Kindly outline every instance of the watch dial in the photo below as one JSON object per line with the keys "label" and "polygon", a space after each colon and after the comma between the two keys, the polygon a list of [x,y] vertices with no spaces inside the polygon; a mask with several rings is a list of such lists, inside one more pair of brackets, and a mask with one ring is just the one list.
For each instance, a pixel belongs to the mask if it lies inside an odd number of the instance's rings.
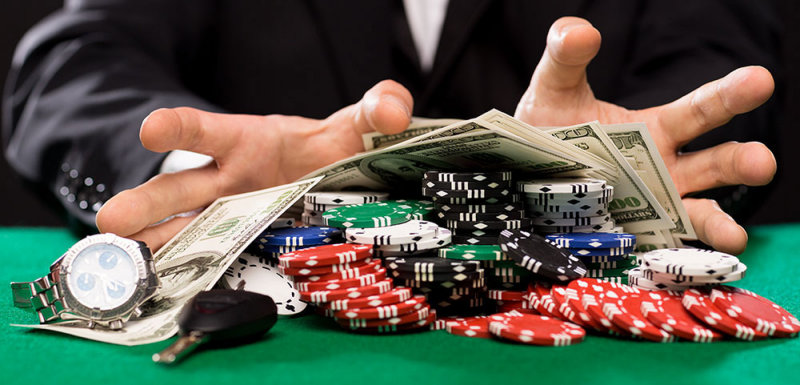
{"label": "watch dial", "polygon": [[72,262],[67,281],[72,293],[77,300],[85,306],[102,310],[108,310],[118,307],[127,301],[133,295],[138,279],[138,273],[132,257],[120,248],[110,244],[94,244],[81,251]]}

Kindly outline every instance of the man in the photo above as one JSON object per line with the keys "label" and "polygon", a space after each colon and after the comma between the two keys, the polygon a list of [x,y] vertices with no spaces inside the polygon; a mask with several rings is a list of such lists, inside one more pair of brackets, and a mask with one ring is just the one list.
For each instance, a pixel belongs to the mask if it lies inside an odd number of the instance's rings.
{"label": "man", "polygon": [[[646,121],[681,195],[725,185],[763,185],[770,181],[776,170],[775,158],[764,144],[723,142],[728,139],[767,138],[770,122],[764,111],[737,120],[722,133],[703,135],[739,114],[753,110],[770,98],[775,84],[766,68],[746,64],[773,65],[774,29],[768,7],[750,2],[699,1],[677,7],[669,2],[620,1],[614,2],[567,1],[556,5],[525,1],[450,1],[431,69],[423,68],[424,55],[406,19],[414,1],[291,2],[141,1],[68,1],[64,10],[35,29],[19,45],[5,109],[9,161],[26,177],[44,184],[63,202],[68,211],[88,222],[96,218],[99,230],[143,240],[157,249],[191,219],[180,217],[154,225],[165,218],[202,207],[218,197],[289,182],[317,168],[363,150],[360,137],[365,132],[397,133],[407,127],[412,111],[419,116],[469,118],[494,107],[514,113],[516,117],[537,126],[565,125],[597,119],[604,123]],[[700,239],[717,249],[737,253],[745,248],[748,235],[713,200],[683,199]],[[150,178],[161,166],[165,156],[157,154],[182,149],[212,156],[213,164]],[[593,91],[630,108],[655,107],[631,110],[596,99]],[[605,52],[598,55],[601,29],[606,39]],[[703,134],[698,148],[686,144]],[[545,31],[554,19],[543,48]],[[710,81],[692,92],[690,87]],[[144,149],[136,143],[138,132]]]}

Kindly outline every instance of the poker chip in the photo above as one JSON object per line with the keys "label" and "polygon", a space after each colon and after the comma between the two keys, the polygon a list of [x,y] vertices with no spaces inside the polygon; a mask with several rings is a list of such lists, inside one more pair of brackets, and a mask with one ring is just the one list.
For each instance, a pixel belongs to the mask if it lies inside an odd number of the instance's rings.
{"label": "poker chip", "polygon": [[602,309],[605,316],[614,324],[634,336],[643,338],[651,341],[665,343],[675,341],[675,336],[658,327],[647,320],[643,315],[641,309],[641,305],[644,298],[640,293],[628,293],[620,298],[614,298],[610,296],[605,296],[602,300]]}
{"label": "poker chip", "polygon": [[734,272],[739,265],[739,259],[734,256],[724,253],[716,251],[690,248],[674,248],[672,249],[661,249],[648,252],[642,255],[642,267],[654,271],[678,275],[716,275]]}
{"label": "poker chip", "polygon": [[386,278],[386,269],[381,269],[371,274],[367,274],[359,277],[347,279],[320,281],[315,282],[311,281],[303,282],[295,282],[295,286],[297,290],[307,292],[329,290],[337,290],[355,287],[360,287],[372,285]]}
{"label": "poker chip", "polygon": [[470,261],[448,260],[436,257],[415,257],[411,258],[395,257],[389,257],[384,260],[386,267],[392,270],[411,272],[417,272],[430,274],[439,273],[453,273],[477,271],[480,267],[479,263]]}
{"label": "poker chip", "polygon": [[618,300],[632,293],[639,293],[638,289],[630,286],[589,278],[578,280],[578,285],[583,288],[581,299],[581,304],[589,316],[612,333],[621,336],[631,336],[632,334],[626,329],[620,327],[613,323],[605,314],[603,310],[603,302],[609,300]]}
{"label": "poker chip", "polygon": [[316,304],[334,301],[335,300],[359,298],[385,293],[391,290],[394,286],[392,280],[387,278],[372,285],[337,290],[319,291],[306,292],[300,291],[300,295],[302,300]]}
{"label": "poker chip", "polygon": [[506,187],[494,189],[481,189],[459,190],[450,190],[430,188],[422,187],[422,196],[440,199],[452,199],[456,198],[467,199],[483,199],[492,198],[503,199],[511,196],[515,194],[512,188]]}
{"label": "poker chip", "polygon": [[718,286],[711,289],[710,296],[712,303],[725,312],[727,315],[752,328],[767,335],[777,337],[795,337],[800,330],[800,321],[782,307],[755,293],[744,289],[728,286]]}
{"label": "poker chip", "polygon": [[588,226],[555,226],[533,225],[533,228],[536,232],[548,234],[555,233],[562,233],[566,232],[571,233],[582,233],[603,232],[607,232],[615,227],[614,221],[610,221],[603,224],[592,225]]}
{"label": "poker chip", "polygon": [[352,205],[356,204],[371,203],[381,201],[387,199],[390,194],[386,192],[317,192],[304,194],[304,203],[321,204]]}
{"label": "poker chip", "polygon": [[374,273],[382,268],[381,261],[377,259],[358,267],[342,270],[335,272],[319,275],[301,275],[291,276],[291,279],[295,282],[310,282],[325,281],[347,279],[357,278],[366,275]]}
{"label": "poker chip", "polygon": [[577,257],[582,256],[626,256],[634,251],[634,247],[602,248],[583,248],[563,247],[566,249],[572,254]]}
{"label": "poker chip", "polygon": [[[583,278],[582,279],[574,280],[569,283],[562,294],[560,292],[552,293],[554,302],[558,305],[561,313],[567,315],[569,319],[581,325],[585,325],[601,333],[611,333],[610,329],[594,318],[588,313],[582,304],[582,298],[586,287],[590,285],[593,281]],[[560,308],[565,306],[570,310]],[[571,314],[574,318],[569,318]]]}
{"label": "poker chip", "polygon": [[747,270],[747,266],[740,262],[734,272],[716,275],[704,275],[696,276],[678,275],[662,273],[647,269],[641,269],[641,274],[643,278],[657,282],[662,282],[676,286],[698,286],[727,283],[741,280],[744,276]]}
{"label": "poker chip", "polygon": [[427,319],[401,324],[391,325],[387,325],[372,327],[365,327],[349,328],[349,325],[342,325],[351,332],[363,334],[382,334],[412,332],[420,330],[428,326],[432,326],[436,319],[436,315],[435,310],[430,310]]}
{"label": "poker chip", "polygon": [[626,255],[610,255],[588,256],[574,255],[575,259],[576,258],[586,265],[587,264],[598,264],[603,263],[607,264],[609,263],[625,261],[627,257]]}
{"label": "poker chip", "polygon": [[488,275],[500,277],[513,276],[527,277],[532,276],[532,273],[528,270],[519,266],[513,266],[509,267],[502,267],[492,268],[487,270]]}
{"label": "poker chip", "polygon": [[363,228],[356,228],[352,227],[345,230],[345,237],[350,242],[366,244],[385,245],[414,243],[433,238],[436,234],[439,227],[436,223],[419,220],[412,220],[401,224],[385,227]]}
{"label": "poker chip", "polygon": [[271,246],[291,246],[317,245],[341,242],[342,233],[339,229],[327,227],[309,226],[286,228],[268,230],[260,235],[257,239],[260,244]]}
{"label": "poker chip", "polygon": [[432,196],[431,199],[435,204],[446,205],[493,205],[513,203],[522,201],[520,200],[519,195],[511,193],[511,194],[500,197],[471,198],[459,197],[449,197]]}
{"label": "poker chip", "polygon": [[421,240],[415,243],[397,244],[383,245],[375,246],[375,250],[378,250],[386,252],[394,252],[415,253],[426,250],[436,249],[450,244],[452,236],[450,230],[444,228],[438,227],[435,232],[434,236],[430,238]]}
{"label": "poker chip", "polygon": [[472,281],[484,278],[484,269],[480,269],[475,271],[457,272],[439,272],[413,271],[406,271],[394,270],[391,275],[396,278],[406,279],[421,282],[432,282],[455,281],[463,281],[468,280]]}
{"label": "poker chip", "polygon": [[361,228],[382,227],[390,226],[408,222],[411,216],[411,211],[408,205],[406,205],[392,201],[384,201],[386,202],[369,203],[357,205],[353,205],[330,209],[324,212],[323,217],[325,223],[329,226],[344,228],[355,227]]}
{"label": "poker chip", "polygon": [[570,201],[579,200],[585,203],[594,204],[607,204],[613,199],[614,189],[612,186],[607,186],[607,188],[601,191],[585,193],[523,193],[522,197],[523,201],[530,205],[541,205],[545,206],[550,205],[563,205]]}
{"label": "poker chip", "polygon": [[393,304],[371,307],[353,308],[334,312],[332,317],[342,319],[386,319],[401,316],[413,312],[418,311],[427,306],[426,300],[424,296],[414,296],[414,297],[404,301]]}
{"label": "poker chip", "polygon": [[460,321],[447,323],[446,326],[446,331],[453,335],[475,338],[491,338],[491,333],[489,333],[489,319],[485,317],[468,317]]}
{"label": "poker chip", "polygon": [[723,338],[723,334],[711,329],[699,321],[684,308],[681,302],[682,297],[681,293],[668,291],[651,291],[643,294],[644,298],[641,303],[641,312],[646,319],[661,329],[680,338],[695,342],[702,342],[704,343],[718,341]]}
{"label": "poker chip", "polygon": [[630,267],[626,268],[612,269],[587,269],[587,273],[584,277],[591,278],[617,277],[627,276],[627,273]]}
{"label": "poker chip", "polygon": [[[528,210],[529,217],[538,218],[569,219],[604,216],[609,214],[607,207],[603,207],[596,210],[590,211],[586,210],[566,211],[540,211]],[[535,205],[528,205],[528,209],[535,207]]]}
{"label": "poker chip", "polygon": [[526,291],[520,291],[498,290],[488,290],[488,297],[495,300],[514,301],[527,301],[526,295]]}
{"label": "poker chip", "polygon": [[560,315],[562,319],[575,323],[583,327],[590,327],[594,330],[594,325],[590,324],[591,318],[586,315],[587,320],[582,319],[568,304],[568,298],[572,298],[574,300],[579,300],[577,293],[574,289],[570,289],[564,285],[560,285],[554,284],[550,290],[550,301],[552,302],[554,311],[552,313]]}
{"label": "poker chip", "polygon": [[395,200],[394,202],[399,205],[401,209],[405,209],[409,211],[411,216],[410,219],[413,220],[424,220],[428,219],[432,215],[431,213],[435,210],[433,202],[424,200]]}
{"label": "poker chip", "polygon": [[471,236],[480,237],[498,237],[501,230],[497,229],[487,230],[482,230],[460,229],[452,229],[452,234],[458,236],[467,237]]}
{"label": "poker chip", "polygon": [[372,262],[371,258],[343,264],[320,266],[312,268],[299,267],[295,268],[278,266],[279,271],[283,274],[291,276],[314,276],[325,275],[340,272],[351,269],[362,267]]}
{"label": "poker chip", "polygon": [[525,200],[525,210],[535,216],[536,213],[563,213],[567,212],[590,213],[599,211],[604,212],[608,210],[609,199],[602,198],[582,199],[572,199],[560,201],[549,200],[538,204],[536,200]]}
{"label": "poker chip", "polygon": [[298,292],[290,281],[274,267],[266,263],[262,258],[243,252],[225,271],[222,280],[228,287],[236,288],[243,283],[246,290],[270,296],[276,304],[279,315],[291,315],[300,313],[307,307],[306,303],[302,302]]}
{"label": "poker chip", "polygon": [[353,329],[387,326],[404,324],[416,322],[428,319],[430,311],[430,307],[426,305],[418,310],[408,313],[385,319],[358,319],[334,318],[341,326]]}
{"label": "poker chip", "polygon": [[461,204],[463,205],[456,204],[434,203],[435,210],[444,213],[479,213],[483,214],[490,213],[492,214],[506,212],[514,212],[523,211],[524,209],[523,205],[518,202],[500,202],[502,203],[490,204],[481,203],[479,204]]}
{"label": "poker chip", "polygon": [[[373,250],[373,252],[375,257],[385,258],[394,257],[426,257],[435,255],[436,249],[427,249],[412,251],[385,251],[377,248]],[[413,250],[414,247],[410,246]]]}
{"label": "poker chip", "polygon": [[611,219],[610,215],[602,215],[604,216],[585,217],[569,218],[565,219],[553,218],[532,218],[531,221],[533,225],[548,226],[591,226],[604,224]]}
{"label": "poker chip", "polygon": [[496,181],[492,180],[480,181],[460,181],[444,182],[428,180],[422,180],[422,187],[428,189],[447,190],[451,190],[455,191],[460,190],[478,190],[501,189],[511,189],[513,186],[511,181]]}
{"label": "poker chip", "polygon": [[325,224],[323,219],[320,214],[320,216],[315,216],[304,212],[304,213],[301,214],[301,220],[303,224],[313,226],[321,226]]}
{"label": "poker chip", "polygon": [[452,243],[458,245],[498,245],[498,237],[490,236],[472,236],[468,235],[464,236],[458,235],[453,235],[451,239]]}
{"label": "poker chip", "polygon": [[423,176],[424,180],[444,182],[472,181],[476,182],[493,181],[512,181],[512,173],[509,171],[481,172],[454,172],[432,171],[426,171]]}
{"label": "poker chip", "polygon": [[510,317],[503,321],[490,321],[489,326],[490,333],[502,339],[529,344],[549,346],[566,346],[583,341],[585,336],[585,332],[580,326],[567,322],[544,316],[528,314],[521,314],[517,317]]}
{"label": "poker chip", "polygon": [[266,228],[271,229],[276,229],[289,228],[294,227],[295,223],[295,219],[293,218],[287,218],[283,217],[281,218],[277,218]]}
{"label": "poker chip", "polygon": [[651,280],[645,277],[641,268],[637,267],[628,270],[628,279],[631,285],[648,290],[666,290],[681,291],[686,289],[687,287],[683,285],[672,284],[663,282],[659,282]]}
{"label": "poker chip", "polygon": [[328,265],[340,265],[363,260],[372,256],[372,248],[370,245],[350,244],[341,244],[336,244],[312,247],[285,254],[279,257],[280,266],[286,268],[315,268]]}
{"label": "poker chip", "polygon": [[321,215],[325,211],[333,208],[337,208],[342,207],[347,205],[335,204],[324,204],[304,202],[304,212],[305,212],[311,215]]}
{"label": "poker chip", "polygon": [[602,191],[606,188],[606,181],[592,178],[557,178],[553,179],[540,179],[523,181],[517,182],[518,191],[529,193],[568,193],[575,194]]}
{"label": "poker chip", "polygon": [[447,220],[446,223],[446,227],[457,229],[482,230],[491,230],[514,229],[526,228],[531,226],[531,218],[523,218],[523,219],[496,221],[469,221]]}
{"label": "poker chip", "polygon": [[[531,291],[530,287],[529,285],[529,306],[534,309],[539,313],[543,315],[558,318],[562,316],[556,311],[555,304],[552,300],[551,293],[551,284],[543,282],[535,282]],[[530,296],[532,292],[534,296]],[[530,298],[535,298],[531,301]]]}
{"label": "poker chip", "polygon": [[524,214],[524,210],[519,210],[515,211],[508,211],[484,213],[466,212],[459,212],[455,211],[449,212],[439,212],[435,215],[440,219],[447,221],[468,221],[473,222],[494,221],[518,220],[523,218]]}
{"label": "poker chip", "polygon": [[400,286],[420,289],[423,294],[427,294],[435,290],[459,288],[472,288],[472,289],[484,287],[486,286],[484,278],[472,280],[450,280],[444,281],[426,282],[409,279],[398,278],[394,281]]}
{"label": "poker chip", "polygon": [[361,308],[385,306],[405,301],[412,297],[412,292],[410,288],[395,288],[385,293],[359,298],[350,298],[331,301],[322,305],[324,308],[336,311]]}
{"label": "poker chip", "polygon": [[500,237],[500,247],[509,257],[523,267],[535,273],[556,281],[566,281],[583,277],[587,271],[582,262],[573,256],[567,251],[558,247],[539,235],[521,230],[504,230]]}
{"label": "poker chip", "polygon": [[546,238],[554,242],[561,247],[566,248],[593,249],[627,248],[635,246],[636,241],[636,236],[633,234],[622,233],[618,234],[612,233],[593,233],[589,234],[583,233],[561,233],[547,235]]}
{"label": "poker chip", "polygon": [[693,288],[684,292],[681,300],[682,304],[686,310],[707,325],[727,335],[738,339],[750,341],[762,339],[767,337],[766,333],[754,329],[729,316],[725,312],[714,305],[709,295],[711,290],[703,289]]}

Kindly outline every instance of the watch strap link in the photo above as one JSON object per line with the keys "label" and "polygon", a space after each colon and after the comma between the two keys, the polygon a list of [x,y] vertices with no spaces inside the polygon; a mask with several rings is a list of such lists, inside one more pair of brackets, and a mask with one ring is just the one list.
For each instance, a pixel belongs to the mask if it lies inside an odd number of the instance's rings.
{"label": "watch strap link", "polygon": [[51,274],[48,275],[31,282],[12,282],[11,285],[13,296],[14,306],[16,307],[35,311],[39,318],[40,323],[47,323],[59,319],[61,312],[65,309],[58,286],[54,281]]}

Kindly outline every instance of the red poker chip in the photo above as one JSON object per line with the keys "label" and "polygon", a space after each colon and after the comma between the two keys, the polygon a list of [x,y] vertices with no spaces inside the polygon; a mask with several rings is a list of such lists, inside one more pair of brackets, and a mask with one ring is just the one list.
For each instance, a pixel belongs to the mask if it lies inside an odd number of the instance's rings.
{"label": "red poker chip", "polygon": [[514,301],[521,301],[526,300],[526,291],[497,290],[488,290],[488,297],[493,300]]}
{"label": "red poker chip", "polygon": [[385,293],[391,290],[394,286],[393,281],[388,278],[373,285],[336,290],[327,291],[299,292],[300,296],[303,301],[309,302],[317,304],[329,302],[336,300],[359,298]]}
{"label": "red poker chip", "polygon": [[683,307],[681,301],[683,293],[664,290],[647,292],[642,294],[644,298],[641,303],[641,311],[645,318],[658,327],[678,337],[695,342],[712,342],[721,340],[724,335],[708,327],[697,319]]}
{"label": "red poker chip", "polygon": [[684,292],[681,302],[684,308],[698,319],[710,327],[730,336],[740,339],[749,341],[762,339],[768,336],[764,333],[754,329],[729,316],[712,302],[709,289],[692,288]]}
{"label": "red poker chip", "polygon": [[314,268],[322,266],[335,265],[340,265],[362,260],[372,256],[372,245],[342,243],[340,244],[332,244],[307,248],[284,254],[279,257],[279,266],[287,268]]}
{"label": "red poker chip", "polygon": [[553,300],[559,307],[560,312],[568,317],[569,320],[582,326],[590,328],[602,333],[609,333],[610,329],[604,326],[588,314],[581,303],[581,298],[584,292],[584,288],[588,286],[591,281],[588,281],[584,278],[571,281],[563,291],[563,293],[559,291],[552,292]]}
{"label": "red poker chip", "polygon": [[550,293],[551,285],[548,283],[536,282],[534,288],[534,292],[538,299],[538,301],[533,304],[536,311],[543,315],[561,319],[562,318],[567,319],[559,313],[554,302],[553,301]]}
{"label": "red poker chip", "polygon": [[301,275],[287,276],[294,282],[315,282],[335,280],[357,278],[364,275],[371,274],[383,268],[380,259],[373,259],[370,263],[354,268],[341,270],[337,272],[320,275],[310,275],[312,276]]}
{"label": "red poker chip", "polygon": [[661,329],[647,320],[643,315],[641,309],[641,305],[644,298],[642,294],[636,293],[630,293],[620,298],[612,298],[607,296],[602,299],[602,309],[605,315],[611,322],[635,336],[638,336],[648,340],[662,343],[675,341],[675,336]]}
{"label": "red poker chip", "polygon": [[405,301],[395,304],[372,307],[357,308],[338,311],[334,312],[333,317],[340,319],[386,319],[401,316],[419,310],[428,305],[424,296],[416,296]]}
{"label": "red poker chip", "polygon": [[370,307],[375,307],[389,305],[405,301],[412,297],[412,292],[410,288],[395,288],[390,291],[382,294],[359,298],[335,300],[323,305],[324,308],[336,311],[359,308]]}
{"label": "red poker chip", "polygon": [[314,282],[297,282],[293,284],[298,291],[303,291],[308,292],[326,290],[336,290],[354,287],[360,287],[374,284],[386,278],[386,269],[381,269],[372,274],[363,275],[359,277],[350,279],[335,280]]}
{"label": "red poker chip", "polygon": [[329,265],[313,268],[287,268],[279,266],[278,269],[282,274],[290,276],[314,276],[330,274],[361,267],[370,264],[372,261],[371,257],[366,259],[339,265]]}
{"label": "red poker chip", "polygon": [[527,314],[540,314],[534,309],[525,308],[510,306],[501,306],[496,308],[497,312],[505,312],[516,311],[520,313]]}
{"label": "red poker chip", "polygon": [[627,285],[623,285],[594,278],[582,278],[581,280],[587,284],[583,289],[583,293],[581,296],[581,304],[587,313],[597,322],[609,330],[611,334],[622,336],[629,336],[633,335],[625,329],[619,327],[610,320],[604,313],[602,307],[602,302],[607,296],[610,299],[620,299],[624,296],[630,293],[639,293],[638,289]]}
{"label": "red poker chip", "polygon": [[367,334],[381,334],[405,332],[422,329],[427,326],[430,326],[431,330],[440,330],[438,329],[433,329],[436,322],[438,322],[435,310],[431,309],[427,318],[418,321],[402,324],[371,327],[357,328],[354,329],[349,327],[349,325],[339,325],[346,328],[351,332]]}
{"label": "red poker chip", "polygon": [[491,338],[491,334],[489,332],[489,318],[483,317],[469,317],[463,321],[447,323],[446,328],[447,332],[454,335],[477,338]]}
{"label": "red poker chip", "polygon": [[586,333],[583,328],[570,322],[561,321],[551,317],[528,314],[522,314],[518,317],[510,317],[503,321],[491,321],[489,324],[489,330],[491,334],[504,339],[527,344],[550,346],[565,346],[580,342],[584,339]]}
{"label": "red poker chip", "polygon": [[[594,328],[592,325],[578,317],[577,313],[567,304],[567,296],[574,296],[572,291],[568,291],[567,285],[562,285],[554,284],[551,288],[550,295],[550,299],[554,305],[556,312],[562,316],[561,319],[570,321],[584,327],[589,327]],[[576,299],[577,295],[574,295]]]}
{"label": "red poker chip", "polygon": [[340,325],[352,329],[397,325],[417,322],[419,321],[426,320],[430,314],[430,307],[426,304],[418,310],[409,313],[386,319],[350,319],[334,318]]}
{"label": "red poker chip", "polygon": [[712,302],[720,309],[724,311],[731,317],[767,335],[777,337],[795,337],[800,330],[800,321],[785,309],[771,301],[753,292],[744,289],[728,286],[719,286],[712,289],[710,295]]}

